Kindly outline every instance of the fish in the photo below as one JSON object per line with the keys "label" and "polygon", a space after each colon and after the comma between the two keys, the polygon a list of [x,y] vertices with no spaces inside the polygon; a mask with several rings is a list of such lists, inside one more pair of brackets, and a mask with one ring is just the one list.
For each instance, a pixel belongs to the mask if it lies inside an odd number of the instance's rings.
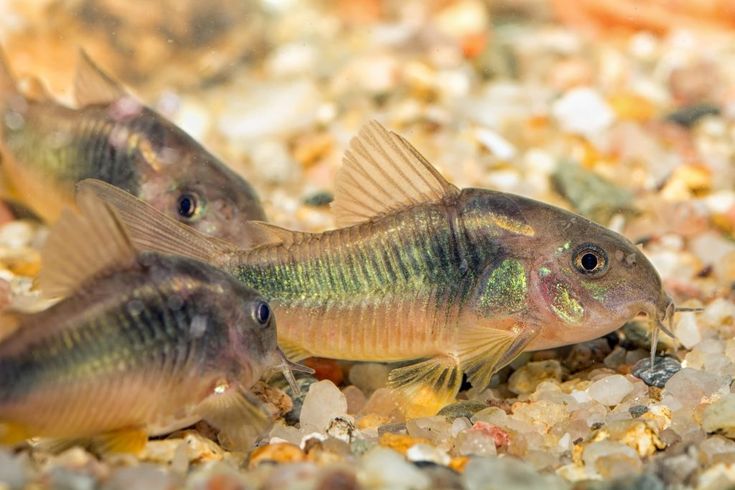
{"label": "fish", "polygon": [[77,199],[79,211],[65,211],[51,233],[43,250],[44,266],[38,280],[45,295],[61,299],[45,311],[16,318],[16,328],[0,342],[0,443],[13,445],[37,436],[57,449],[79,443],[103,454],[121,452],[140,453],[149,436],[166,434],[204,419],[220,431],[220,440],[230,448],[246,448],[270,423],[270,414],[249,390],[266,372],[279,367],[295,387],[290,365],[277,346],[276,320],[266,299],[225,272],[190,258],[135,251],[124,227],[111,207],[89,192],[81,192]]}
{"label": "fish", "polygon": [[25,79],[26,92],[21,91],[4,55],[0,50],[0,151],[5,182],[3,193],[7,200],[24,206],[49,223],[56,222],[65,206],[74,206],[75,183],[86,178],[96,178],[117,186],[152,204],[156,209],[205,234],[238,243],[242,240],[245,220],[266,220],[259,197],[251,185],[181,129],[130,94],[125,88],[96,65],[85,52],[81,51],[74,81],[75,109],[55,100],[36,78]]}
{"label": "fish", "polygon": [[672,316],[676,306],[664,289],[658,272],[638,247],[623,236],[574,213],[526,197],[480,188],[460,189],[448,182],[408,141],[373,121],[363,127],[348,147],[336,180],[333,206],[338,228],[317,233],[291,231],[268,223],[250,222],[252,243],[245,249],[210,239],[169,220],[130,195],[91,180],[80,183],[116,208],[129,228],[136,248],[193,257],[225,270],[266,297],[279,317],[278,342],[288,357],[297,360],[312,356],[357,361],[401,363],[389,373],[389,383],[406,400],[405,411],[409,416],[430,415],[455,399],[465,374],[473,387],[486,388],[495,372],[525,351],[547,349],[591,340],[611,332],[642,312],[653,319],[657,333]]}

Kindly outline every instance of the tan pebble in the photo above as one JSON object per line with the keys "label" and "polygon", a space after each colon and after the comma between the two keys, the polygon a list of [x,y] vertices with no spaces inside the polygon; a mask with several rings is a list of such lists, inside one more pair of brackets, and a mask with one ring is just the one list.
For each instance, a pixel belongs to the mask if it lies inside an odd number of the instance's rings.
{"label": "tan pebble", "polygon": [[290,412],[293,408],[293,401],[284,391],[278,388],[259,381],[251,389],[252,393],[254,394],[266,404],[276,416],[282,416]]}
{"label": "tan pebble", "polygon": [[631,474],[635,474],[639,472],[642,466],[641,460],[624,454],[614,454],[606,456],[600,457],[596,460],[594,465],[596,470],[604,479],[613,479],[623,477]]}
{"label": "tan pebble", "polygon": [[656,106],[648,99],[632,93],[621,93],[613,95],[609,98],[608,102],[620,120],[630,120],[638,122],[645,122],[656,116]]}
{"label": "tan pebble", "polygon": [[462,473],[470,459],[468,456],[458,456],[460,457],[455,457],[450,460],[449,467],[455,471]]}
{"label": "tan pebble", "polygon": [[249,467],[253,468],[264,462],[287,463],[300,462],[305,460],[306,456],[302,450],[296,445],[288,443],[277,443],[259,447],[252,451],[249,460]]}
{"label": "tan pebble", "polygon": [[379,441],[378,441],[380,445],[394,450],[404,455],[411,446],[418,444],[430,444],[429,440],[422,438],[413,437],[408,435],[386,432],[380,436]]}
{"label": "tan pebble", "polygon": [[632,448],[642,457],[652,456],[658,449],[663,449],[667,446],[658,436],[649,424],[643,421],[639,421],[632,424],[620,439],[620,441]]}
{"label": "tan pebble", "polygon": [[373,413],[365,415],[359,418],[357,422],[357,427],[360,429],[365,429],[376,428],[387,424],[391,422],[390,417],[383,415]]}
{"label": "tan pebble", "polygon": [[345,397],[347,401],[348,406],[347,411],[348,414],[355,414],[359,412],[364,406],[367,400],[364,394],[360,389],[353,385],[350,385],[342,390]]}
{"label": "tan pebble", "polygon": [[508,387],[514,394],[528,394],[533,392],[542,381],[551,379],[561,382],[562,370],[559,361],[555,360],[546,360],[548,361],[531,362],[514,372],[511,376],[508,382]]}
{"label": "tan pebble", "polygon": [[327,133],[319,133],[315,134],[309,134],[299,138],[294,142],[293,155],[294,159],[299,162],[302,166],[307,168],[317,163],[332,151],[334,144],[332,136]]}
{"label": "tan pebble", "polygon": [[41,260],[40,253],[33,249],[22,249],[17,252],[19,253],[10,254],[2,258],[2,265],[16,275],[28,277],[34,277],[38,275],[41,267]]}

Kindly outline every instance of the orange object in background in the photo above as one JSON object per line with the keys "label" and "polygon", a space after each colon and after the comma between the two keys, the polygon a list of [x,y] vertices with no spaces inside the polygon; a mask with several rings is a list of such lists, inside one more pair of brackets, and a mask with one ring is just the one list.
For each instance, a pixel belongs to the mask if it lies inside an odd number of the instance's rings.
{"label": "orange object in background", "polygon": [[645,30],[660,34],[665,34],[672,30],[684,28],[702,30],[727,30],[735,28],[735,3],[731,0],[648,0],[644,1],[634,0],[551,0],[556,16],[563,22],[579,29],[590,31],[597,34],[603,34],[607,31],[628,30]]}

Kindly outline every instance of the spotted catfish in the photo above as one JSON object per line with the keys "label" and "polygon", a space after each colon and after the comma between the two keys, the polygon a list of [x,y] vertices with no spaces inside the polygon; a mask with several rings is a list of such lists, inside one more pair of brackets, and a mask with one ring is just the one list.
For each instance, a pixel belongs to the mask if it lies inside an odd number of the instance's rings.
{"label": "spotted catfish", "polygon": [[15,331],[0,342],[0,442],[11,444],[33,437],[54,438],[54,445],[83,442],[101,452],[139,451],[150,435],[168,433],[203,418],[222,431],[220,440],[234,447],[244,449],[268,422],[268,415],[248,391],[266,370],[279,366],[293,382],[287,361],[276,345],[276,324],[267,301],[228,274],[193,259],[146,252],[136,253],[114,211],[89,192],[79,194],[80,214],[67,212],[53,229],[44,250],[44,266],[39,279],[45,294],[64,298],[45,311],[21,318]]}
{"label": "spotted catfish", "polygon": [[74,203],[74,184],[85,178],[101,179],[134,194],[168,215],[208,235],[224,238],[234,243],[242,243],[244,232],[243,224],[247,219],[264,220],[265,216],[257,195],[248,183],[179,128],[129,94],[122,86],[98,68],[87,55],[81,52],[74,88],[78,109],[61,105],[42,89],[40,83],[28,84],[36,89],[21,93],[4,57],[0,52],[0,149],[3,173],[6,179],[5,197],[25,206],[47,221],[55,222],[64,207]]}
{"label": "spotted catfish", "polygon": [[222,268],[268,297],[279,317],[279,343],[293,359],[314,356],[361,361],[409,362],[390,372],[390,382],[413,402],[408,414],[432,413],[455,397],[465,372],[474,386],[487,386],[493,373],[525,350],[544,349],[588,340],[610,332],[641,312],[649,315],[658,323],[672,315],[673,306],[654,267],[634,244],[618,234],[570,212],[521,196],[481,189],[459,189],[447,182],[407,141],[374,122],[367,125],[352,142],[337,180],[334,206],[339,228],[321,233],[296,232],[261,223],[250,224],[256,244],[244,250],[209,239],[169,221],[134,198],[99,183],[83,182],[114,205],[130,228],[137,247],[196,257]]}

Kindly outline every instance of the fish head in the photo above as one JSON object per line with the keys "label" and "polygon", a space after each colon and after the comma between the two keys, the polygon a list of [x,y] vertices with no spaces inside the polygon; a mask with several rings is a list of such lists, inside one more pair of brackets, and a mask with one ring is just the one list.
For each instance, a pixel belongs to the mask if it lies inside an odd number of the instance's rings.
{"label": "fish head", "polygon": [[253,382],[258,379],[267,371],[279,365],[281,361],[280,351],[277,344],[276,325],[275,317],[268,302],[252,291],[247,291],[251,294],[239,296],[238,305],[228,313],[231,315],[229,342],[230,352],[233,359],[233,365],[245,367],[253,376]]}
{"label": "fish head", "polygon": [[663,288],[661,278],[652,264],[637,246],[621,235],[580,216],[547,205],[536,203],[541,207],[523,212],[535,232],[526,262],[529,266],[529,305],[543,325],[536,347],[544,348],[590,340],[611,332],[639,314],[645,313],[655,321],[662,321],[673,313],[673,302]]}
{"label": "fish head", "polygon": [[139,197],[148,202],[161,211],[183,223],[193,227],[203,234],[216,237],[240,245],[247,244],[244,223],[248,220],[265,220],[265,215],[257,195],[249,183],[177,127],[163,120],[152,126],[139,146],[139,154],[144,172]]}
{"label": "fish head", "polygon": [[[466,234],[472,242],[483,244],[484,257],[479,264],[483,269],[478,297],[493,307],[492,311],[509,311],[521,322],[530,323],[541,332],[529,347],[536,349],[548,348],[590,340],[613,331],[640,313],[644,313],[660,324],[674,313],[673,302],[663,289],[661,279],[655,268],[638,247],[621,235],[578,215],[538,201],[516,195],[484,190],[463,190],[459,203]],[[513,305],[492,305],[489,284],[499,292],[495,296]]]}

